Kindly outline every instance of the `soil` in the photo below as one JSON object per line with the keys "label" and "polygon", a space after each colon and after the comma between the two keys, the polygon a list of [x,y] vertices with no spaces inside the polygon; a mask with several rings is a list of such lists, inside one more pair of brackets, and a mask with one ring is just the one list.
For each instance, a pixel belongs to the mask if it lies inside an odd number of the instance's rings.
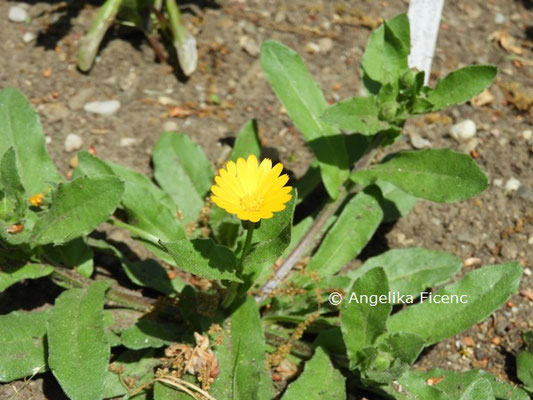
{"label": "soil", "polygon": [[[386,19],[407,10],[408,1],[351,0],[347,1],[270,1],[238,0],[185,6],[184,19],[198,40],[199,69],[186,81],[175,68],[157,62],[155,53],[142,35],[123,28],[113,28],[107,36],[94,68],[86,75],[76,69],[76,49],[80,38],[90,25],[96,9],[90,2],[70,1],[67,9],[60,1],[25,1],[31,20],[27,25],[8,22],[8,9],[18,2],[0,1],[0,88],[11,86],[20,89],[31,101],[39,112],[51,155],[61,171],[67,175],[74,152],[65,152],[64,145],[66,135],[74,133],[83,139],[83,150],[93,146],[99,156],[150,175],[150,154],[159,134],[166,128],[189,134],[214,163],[224,159],[229,150],[228,141],[250,119],[257,118],[265,153],[282,161],[295,177],[302,176],[311,161],[311,153],[274,96],[260,70],[257,49],[261,42],[270,38],[280,40],[300,53],[330,102],[363,93],[358,68],[371,25],[381,17]],[[494,99],[484,106],[464,105],[429,117],[410,120],[406,126],[406,139],[395,144],[393,150],[410,147],[414,136],[419,135],[431,142],[432,147],[448,147],[470,153],[489,176],[491,186],[479,197],[453,205],[420,201],[408,216],[381,229],[362,258],[374,253],[373,249],[419,246],[451,252],[467,262],[461,274],[483,265],[518,260],[525,267],[519,293],[491,317],[460,335],[435,345],[423,354],[416,366],[423,369],[438,367],[459,370],[482,368],[510,382],[517,383],[513,357],[522,345],[519,332],[533,328],[533,300],[526,295],[533,290],[533,194],[532,141],[528,143],[523,132],[533,128],[529,109],[533,110],[533,80],[533,45],[528,36],[533,18],[533,4],[529,1],[491,0],[448,0],[445,5],[432,74],[432,81],[463,65],[491,63],[499,67],[497,82],[490,89]],[[0,385],[0,399],[63,399],[63,394],[48,374],[29,381]],[[88,113],[71,98],[87,87],[94,89],[86,101],[118,99],[122,106],[115,115],[104,117]],[[450,125],[465,119],[473,119],[478,127],[475,142],[459,143],[448,135]],[[491,34],[506,31],[524,51],[517,56],[504,40],[491,40]],[[171,117],[172,106],[197,109],[201,112],[183,118]],[[507,191],[504,184],[511,178],[517,178],[527,190]],[[317,44],[326,49],[327,36],[333,40],[330,51],[312,54],[309,50]],[[27,309],[42,305],[40,296],[21,304]],[[26,289],[55,291],[51,286],[32,283]],[[35,33],[36,40],[26,44],[22,39],[25,32]],[[223,102],[218,106],[208,101],[214,93]],[[241,45],[248,39],[246,50]]]}

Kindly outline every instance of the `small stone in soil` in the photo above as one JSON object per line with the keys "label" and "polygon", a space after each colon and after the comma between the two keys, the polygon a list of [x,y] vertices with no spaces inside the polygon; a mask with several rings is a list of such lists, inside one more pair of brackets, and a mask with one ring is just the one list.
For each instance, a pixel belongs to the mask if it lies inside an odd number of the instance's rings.
{"label": "small stone in soil", "polygon": [[26,43],[28,43],[33,41],[34,39],[35,41],[36,35],[32,32],[27,32],[23,34],[22,40]]}
{"label": "small stone in soil", "polygon": [[133,138],[125,137],[127,138],[121,138],[120,142],[120,146],[123,147],[128,147],[135,144],[137,141],[137,139]]}
{"label": "small stone in soil", "polygon": [[497,24],[503,24],[505,21],[505,16],[503,14],[499,13],[497,13],[494,18],[494,22]]}
{"label": "small stone in soil", "polygon": [[501,256],[509,260],[515,260],[518,254],[518,250],[517,245],[513,242],[507,241],[509,242],[504,242],[500,250],[500,252]]}
{"label": "small stone in soil", "polygon": [[163,130],[166,131],[177,131],[179,128],[178,124],[176,122],[172,121],[166,121],[163,125]]}
{"label": "small stone in soil", "polygon": [[66,137],[64,146],[66,152],[70,152],[73,151],[78,150],[82,147],[83,141],[81,137],[79,135],[75,134],[70,134]]}
{"label": "small stone in soil", "polygon": [[308,42],[305,47],[305,51],[310,54],[314,54],[320,52],[320,50],[321,50],[319,45],[313,42]]}
{"label": "small stone in soil", "polygon": [[517,179],[513,177],[512,177],[506,182],[505,186],[505,190],[510,192],[518,190],[521,185],[521,182]]}
{"label": "small stone in soil", "polygon": [[85,111],[102,115],[112,115],[116,113],[120,109],[121,103],[117,100],[109,100],[107,101],[96,101],[87,103],[83,106]]}
{"label": "small stone in soil", "polygon": [[95,90],[93,87],[87,87],[89,88],[84,88],[80,89],[77,93],[70,98],[67,103],[68,107],[72,110],[78,110],[82,109],[86,101],[94,94]]}
{"label": "small stone in soil", "polygon": [[20,6],[11,6],[9,10],[8,15],[8,19],[13,22],[23,22],[27,20],[28,18],[28,14],[26,10]]}
{"label": "small stone in soil", "polygon": [[326,38],[321,38],[318,42],[319,48],[321,53],[327,53],[331,51],[333,47],[333,41],[331,38],[325,37]]}
{"label": "small stone in soil", "polygon": [[66,119],[69,115],[69,111],[65,105],[61,103],[48,103],[40,106],[39,109],[41,113],[47,120],[51,122],[55,122]]}
{"label": "small stone in soil", "polygon": [[259,45],[257,43],[254,39],[250,38],[247,36],[241,36],[239,40],[239,43],[242,49],[248,54],[253,57],[257,57],[259,55],[260,51]]}
{"label": "small stone in soil", "polygon": [[530,142],[533,137],[533,131],[529,129],[528,130],[524,130],[521,135],[523,139],[527,142]]}
{"label": "small stone in soil", "polygon": [[452,137],[458,141],[467,141],[475,136],[477,129],[475,122],[469,119],[468,119],[455,124],[451,127],[449,132],[451,137]]}
{"label": "small stone in soil", "polygon": [[533,189],[529,186],[524,185],[520,185],[520,186],[517,190],[517,195],[521,198],[532,203],[533,203]]}
{"label": "small stone in soil", "polygon": [[420,149],[424,148],[431,147],[431,142],[426,139],[422,137],[418,134],[418,133],[414,132],[413,133],[409,135],[410,141],[412,145],[415,149]]}
{"label": "small stone in soil", "polygon": [[498,187],[502,187],[503,183],[503,180],[498,178],[497,178],[493,180],[493,185]]}

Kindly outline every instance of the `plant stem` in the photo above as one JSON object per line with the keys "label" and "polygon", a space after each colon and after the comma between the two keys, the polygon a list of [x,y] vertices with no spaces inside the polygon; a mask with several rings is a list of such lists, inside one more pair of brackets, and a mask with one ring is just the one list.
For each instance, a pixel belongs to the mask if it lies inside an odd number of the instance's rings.
{"label": "plant stem", "polygon": [[[125,307],[144,312],[148,311],[155,301],[144,297],[132,294],[124,289],[117,287],[115,287],[108,290],[106,294],[107,301],[108,300]],[[74,288],[83,288],[88,286],[94,281],[84,277],[73,270],[61,267],[54,266],[54,271],[51,276],[53,280],[55,280]]]}
{"label": "plant stem", "polygon": [[[346,188],[342,187],[337,199],[327,204],[320,212],[310,228],[306,233],[301,240],[286,258],[283,263],[276,271],[273,278],[266,282],[255,297],[256,301],[260,303],[266,299],[273,291],[285,278],[300,259],[302,259],[308,252],[312,251],[323,235],[322,229],[329,219],[337,210],[346,198],[356,187],[350,187]],[[377,147],[381,141],[381,137],[375,137],[368,147],[369,151],[355,164],[353,170],[355,170],[366,167],[373,160]]]}
{"label": "plant stem", "polygon": [[[243,250],[237,266],[237,271],[240,273],[242,269],[243,263],[245,257],[249,252],[251,246],[255,224],[255,223],[247,220],[247,234],[243,248]],[[231,282],[227,295],[222,304],[223,308],[228,308],[234,301],[238,291],[239,283],[235,282]]]}

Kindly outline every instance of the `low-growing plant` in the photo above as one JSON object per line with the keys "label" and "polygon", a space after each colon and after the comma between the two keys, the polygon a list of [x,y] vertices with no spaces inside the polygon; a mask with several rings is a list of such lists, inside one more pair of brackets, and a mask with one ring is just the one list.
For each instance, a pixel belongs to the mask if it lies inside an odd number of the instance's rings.
{"label": "low-growing plant", "polygon": [[100,45],[108,29],[116,23],[138,29],[143,33],[159,58],[162,62],[167,59],[164,43],[161,38],[172,44],[176,53],[182,72],[186,75],[190,75],[196,70],[197,58],[196,40],[183,23],[176,0],[105,0],[104,4],[99,8],[89,30],[81,40],[77,60],[78,67],[83,71],[89,71],[93,65]]}
{"label": "low-growing plant", "polygon": [[[273,89],[316,157],[305,176],[290,183],[282,164],[260,159],[261,149],[254,120],[238,133],[230,159],[215,173],[203,151],[186,135],[168,131],[161,135],[152,153],[154,183],[147,176],[83,151],[78,154],[79,164],[69,182],[59,174],[47,153],[39,121],[27,100],[14,88],[0,91],[0,244],[0,292],[23,280],[48,277],[65,289],[51,307],[33,311],[15,311],[0,317],[0,382],[9,382],[50,370],[68,397],[74,400],[113,398],[301,399],[344,399],[359,388],[396,399],[527,399],[532,386],[531,336],[524,334],[526,349],[517,356],[518,375],[525,387],[511,385],[482,370],[460,372],[435,369],[424,372],[411,368],[424,348],[455,335],[485,319],[517,291],[522,272],[519,262],[477,268],[452,283],[463,263],[451,254],[419,248],[393,249],[366,260],[361,267],[345,272],[344,267],[364,249],[381,223],[406,215],[419,199],[448,203],[468,199],[486,189],[487,177],[469,156],[446,149],[396,152],[375,162],[376,149],[385,149],[401,135],[406,118],[466,102],[490,85],[497,71],[491,66],[470,66],[451,73],[431,88],[423,85],[423,73],[408,69],[409,27],[407,16],[401,15],[385,23],[371,35],[360,68],[368,96],[351,98],[329,106],[298,54],[277,41],[266,41],[261,48],[261,65]],[[126,231],[152,254],[143,259],[94,229],[104,222]],[[95,259],[114,274],[95,273]],[[143,292],[126,289],[124,275]],[[328,197],[319,202],[322,186]]]}

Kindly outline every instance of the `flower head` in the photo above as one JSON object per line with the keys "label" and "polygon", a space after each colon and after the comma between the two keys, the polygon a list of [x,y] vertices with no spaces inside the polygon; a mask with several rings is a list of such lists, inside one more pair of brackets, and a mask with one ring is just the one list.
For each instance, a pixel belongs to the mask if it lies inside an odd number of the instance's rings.
{"label": "flower head", "polygon": [[33,195],[29,198],[29,202],[35,207],[38,207],[42,205],[45,194],[44,193],[40,193],[38,194]]}
{"label": "flower head", "polygon": [[261,219],[273,218],[273,213],[284,209],[287,202],[293,197],[289,194],[293,187],[285,186],[289,178],[287,174],[279,175],[284,167],[280,162],[273,167],[271,159],[265,159],[259,164],[257,158],[253,155],[249,155],[247,160],[240,158],[235,162],[231,161],[227,162],[226,167],[219,170],[219,175],[215,177],[215,184],[211,188],[212,194],[211,199],[218,206],[232,214],[236,214],[239,219],[257,222]]}

